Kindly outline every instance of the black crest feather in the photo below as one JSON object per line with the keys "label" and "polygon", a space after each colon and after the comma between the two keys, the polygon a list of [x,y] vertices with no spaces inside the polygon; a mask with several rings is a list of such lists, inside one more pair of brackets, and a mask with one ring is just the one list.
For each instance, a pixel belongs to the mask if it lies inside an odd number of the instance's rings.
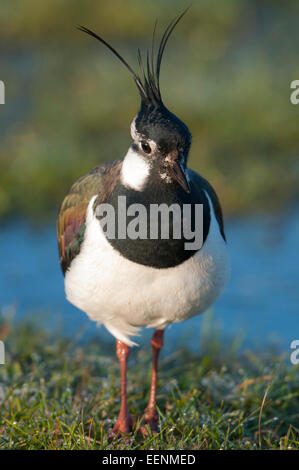
{"label": "black crest feather", "polygon": [[141,76],[137,74],[124,58],[107,42],[101,37],[89,29],[83,26],[78,26],[79,30],[84,32],[98,40],[108,48],[123,64],[131,74],[137,86],[141,96],[142,102],[148,105],[158,106],[162,105],[162,101],[160,89],[160,72],[162,60],[166,45],[171,34],[176,26],[185,14],[189,8],[187,8],[177,17],[172,20],[164,32],[159,45],[157,56],[155,58],[155,38],[157,22],[156,20],[152,37],[151,51],[148,50],[146,56],[146,63],[144,64],[141,53],[138,47],[137,55]]}

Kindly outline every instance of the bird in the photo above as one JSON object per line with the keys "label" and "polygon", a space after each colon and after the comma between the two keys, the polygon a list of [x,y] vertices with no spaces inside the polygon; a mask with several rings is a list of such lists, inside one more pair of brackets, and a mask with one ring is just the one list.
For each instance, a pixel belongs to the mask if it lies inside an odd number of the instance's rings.
{"label": "bird", "polygon": [[[116,355],[119,361],[121,377],[121,399],[119,415],[108,436],[127,435],[132,431],[133,421],[127,404],[127,363],[131,348],[136,345],[134,337],[139,335],[142,327],[154,328],[151,341],[152,351],[152,372],[148,403],[141,420],[139,430],[143,436],[159,431],[159,418],[156,404],[159,356],[164,343],[164,331],[168,325],[186,320],[207,310],[221,294],[229,279],[230,265],[221,206],[216,192],[208,181],[187,166],[192,137],[187,125],[168,109],[162,99],[160,87],[160,70],[165,48],[171,34],[186,12],[173,19],[164,31],[156,51],[156,21],[152,38],[152,43],[144,60],[138,47],[137,56],[140,71],[136,73],[120,53],[98,34],[83,26],[77,26],[80,30],[96,39],[110,50],[130,73],[137,87],[141,101],[139,110],[131,122],[130,129],[132,141],[126,154],[117,160],[100,164],[74,183],[61,204],[57,220],[57,235],[61,268],[63,272],[66,297],[68,301],[87,314],[90,319],[105,326],[116,340]],[[202,244],[186,250],[187,236],[175,237],[173,232],[168,238],[161,235],[162,219],[158,219],[158,236],[119,236],[109,237],[105,232],[98,209],[104,206],[112,207],[119,224],[119,218],[124,212],[119,206],[119,198],[125,198],[128,207],[136,204],[145,208],[165,206],[190,207],[191,227],[195,227],[196,206],[202,208],[200,225]],[[170,227],[174,230],[174,217],[170,218]],[[145,222],[150,222],[150,216],[147,211]],[[101,148],[102,160],[105,156],[105,148]],[[133,220],[131,212],[127,226]]]}

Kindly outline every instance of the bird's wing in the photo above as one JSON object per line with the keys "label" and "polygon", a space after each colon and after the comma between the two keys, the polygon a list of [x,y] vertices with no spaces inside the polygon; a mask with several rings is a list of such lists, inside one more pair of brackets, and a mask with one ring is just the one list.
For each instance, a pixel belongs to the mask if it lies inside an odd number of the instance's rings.
{"label": "bird's wing", "polygon": [[84,238],[86,213],[88,204],[93,195],[98,195],[99,203],[103,202],[108,195],[112,192],[116,185],[119,178],[122,162],[122,160],[112,162],[100,165],[74,183],[62,203],[57,220],[57,235],[61,267],[64,274],[70,265],[75,256],[79,253],[81,244]]}
{"label": "bird's wing", "polygon": [[224,230],[224,226],[222,210],[218,197],[215,191],[209,182],[200,175],[194,171],[189,169],[189,173],[191,181],[196,185],[199,185],[208,195],[213,205],[214,212],[218,223],[221,234],[224,240],[226,240]]}

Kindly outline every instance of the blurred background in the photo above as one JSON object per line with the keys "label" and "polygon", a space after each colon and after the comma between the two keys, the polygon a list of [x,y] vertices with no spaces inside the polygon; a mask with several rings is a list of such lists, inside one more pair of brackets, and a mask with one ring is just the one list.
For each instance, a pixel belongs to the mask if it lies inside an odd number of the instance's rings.
{"label": "blurred background", "polygon": [[[161,73],[161,88],[166,106],[187,124],[194,136],[189,165],[210,181],[221,199],[225,216],[227,236],[232,259],[232,279],[224,294],[207,315],[172,327],[168,333],[197,346],[201,330],[208,329],[241,345],[255,344],[264,347],[272,342],[288,351],[290,342],[298,336],[299,225],[298,196],[299,192],[298,125],[299,107],[290,103],[290,82],[299,78],[299,64],[297,51],[299,3],[295,0],[280,1],[258,0],[197,0],[175,31],[167,46]],[[129,125],[140,105],[137,90],[129,74],[108,50],[76,29],[79,23],[93,29],[106,39],[137,69],[137,46],[145,53],[150,44],[154,23],[158,18],[157,37],[161,35],[171,19],[188,6],[189,2],[174,0],[116,0],[112,1],[46,0],[41,2],[16,0],[0,6],[0,78],[5,84],[5,105],[0,106],[0,306],[2,317],[22,321],[28,317],[63,334],[72,334],[86,325],[86,334],[98,334],[100,341],[107,336],[103,329],[99,333],[86,316],[65,301],[56,243],[55,220],[60,204],[71,184],[79,177],[101,162],[122,157],[130,144]]]}

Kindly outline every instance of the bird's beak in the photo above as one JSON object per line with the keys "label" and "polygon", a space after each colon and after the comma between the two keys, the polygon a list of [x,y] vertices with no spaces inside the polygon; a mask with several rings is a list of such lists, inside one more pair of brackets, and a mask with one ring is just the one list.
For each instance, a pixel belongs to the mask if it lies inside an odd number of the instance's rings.
{"label": "bird's beak", "polygon": [[168,164],[170,173],[172,178],[177,181],[184,190],[186,193],[190,194],[191,190],[185,174],[185,171],[182,165],[178,159],[178,155],[179,155],[177,150],[170,152],[166,157],[166,161]]}

